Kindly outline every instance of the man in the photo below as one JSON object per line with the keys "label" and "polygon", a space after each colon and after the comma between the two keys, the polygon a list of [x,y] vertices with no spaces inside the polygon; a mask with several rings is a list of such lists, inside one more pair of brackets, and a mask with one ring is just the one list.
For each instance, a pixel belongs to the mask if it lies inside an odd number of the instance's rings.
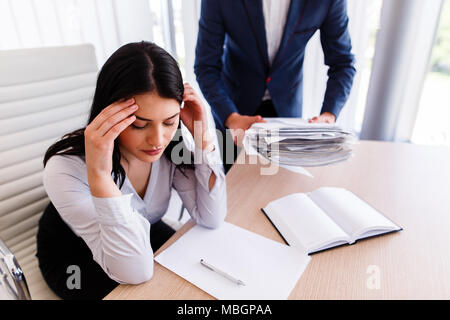
{"label": "man", "polygon": [[[325,59],[325,64],[329,66],[327,87],[320,115],[309,121],[334,123],[349,95],[355,72],[354,57],[351,53],[351,42],[348,30],[348,19],[345,0],[202,0],[201,13],[194,68],[200,88],[211,107],[217,129],[224,133],[226,129],[231,129],[232,138],[237,145],[241,143],[243,130],[247,129],[255,122],[264,121],[262,117],[302,117],[303,63],[306,44],[316,31],[320,29],[320,37]],[[226,171],[232,166],[226,164],[225,155],[231,150],[222,152]]]}

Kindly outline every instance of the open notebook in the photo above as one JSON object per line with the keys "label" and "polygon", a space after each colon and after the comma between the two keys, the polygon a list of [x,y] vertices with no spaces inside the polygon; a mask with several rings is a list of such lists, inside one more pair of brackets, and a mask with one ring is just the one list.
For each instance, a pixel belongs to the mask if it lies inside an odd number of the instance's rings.
{"label": "open notebook", "polygon": [[345,244],[352,244],[359,239],[371,237],[401,230],[401,228],[367,203],[346,189],[330,187],[324,187],[309,193],[297,193],[289,195],[271,202],[262,210],[266,215],[284,239],[290,246],[297,247],[310,254]]}

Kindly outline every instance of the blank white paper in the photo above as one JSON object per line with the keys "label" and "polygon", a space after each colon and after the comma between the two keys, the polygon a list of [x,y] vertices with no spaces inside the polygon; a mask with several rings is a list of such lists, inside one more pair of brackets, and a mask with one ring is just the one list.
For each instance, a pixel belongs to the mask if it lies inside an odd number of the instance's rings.
{"label": "blank white paper", "polygon": [[[187,232],[168,248],[157,256],[154,260],[216,298],[225,300],[256,299],[262,300],[269,299],[274,299],[278,300],[287,299],[310,261],[310,257],[305,253],[291,247],[269,239],[226,222],[217,229],[208,229],[197,225]],[[244,282],[245,286],[239,285],[201,265],[201,259]]]}

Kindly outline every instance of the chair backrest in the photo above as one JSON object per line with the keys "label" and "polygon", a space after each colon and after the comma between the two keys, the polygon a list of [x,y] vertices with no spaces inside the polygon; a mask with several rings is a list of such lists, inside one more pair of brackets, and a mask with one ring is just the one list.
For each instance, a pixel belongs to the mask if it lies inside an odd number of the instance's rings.
{"label": "chair backrest", "polygon": [[26,276],[33,297],[33,282],[28,274],[38,273],[35,256],[36,251],[35,238],[39,219],[49,201],[42,184],[43,157],[48,147],[66,133],[85,126],[95,87],[97,72],[97,66],[94,48],[92,45],[72,46],[0,51],[0,237],[16,257]]}

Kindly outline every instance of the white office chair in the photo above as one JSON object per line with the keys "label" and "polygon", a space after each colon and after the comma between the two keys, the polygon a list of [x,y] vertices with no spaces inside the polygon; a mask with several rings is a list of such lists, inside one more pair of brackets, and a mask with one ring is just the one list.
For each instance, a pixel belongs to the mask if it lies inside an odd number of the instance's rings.
{"label": "white office chair", "polygon": [[84,126],[86,123],[95,86],[97,71],[97,66],[94,47],[90,45],[0,51],[0,298],[21,299],[59,299],[56,295],[49,289],[39,270],[36,254],[36,236],[39,218],[49,202],[42,183],[43,163],[43,156],[48,147],[64,134]]}

